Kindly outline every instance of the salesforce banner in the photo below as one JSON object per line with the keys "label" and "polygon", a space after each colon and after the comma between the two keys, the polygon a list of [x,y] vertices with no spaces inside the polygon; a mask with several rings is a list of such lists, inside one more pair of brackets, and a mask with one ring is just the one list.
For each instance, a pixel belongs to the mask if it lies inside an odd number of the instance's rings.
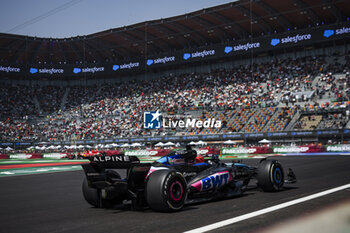
{"label": "salesforce banner", "polygon": [[175,56],[166,56],[162,57],[155,58],[149,59],[147,59],[146,63],[148,67],[150,67],[168,64],[172,64],[176,63],[177,60]]}
{"label": "salesforce banner", "polygon": [[30,67],[29,72],[31,74],[40,74],[45,75],[62,74],[60,75],[64,74],[64,69],[62,68],[51,68],[53,67],[47,68],[46,67],[40,68],[34,67]]}
{"label": "salesforce banner", "polygon": [[312,39],[312,35],[309,33],[305,34],[298,34],[291,36],[282,37],[276,38],[272,38],[270,44],[270,45],[275,47],[276,46],[284,44],[290,44],[294,43],[295,44],[299,44],[302,42],[307,41]]}
{"label": "salesforce banner", "polygon": [[255,49],[261,48],[261,41],[256,41],[256,42],[238,43],[234,45],[230,46],[226,46],[224,49],[224,53],[227,54],[236,54],[240,52],[246,52]]}
{"label": "salesforce banner", "polygon": [[15,76],[34,77],[38,76],[47,77],[74,77],[100,75],[104,75],[116,77],[120,74],[130,74],[161,67],[167,68],[168,66],[185,64],[198,61],[208,61],[221,58],[245,54],[255,51],[266,51],[288,47],[307,45],[320,42],[338,39],[350,38],[350,23],[346,23],[341,25],[324,26],[317,28],[311,28],[284,33],[231,42],[224,45],[205,46],[200,48],[175,52],[171,52],[155,57],[150,57],[143,59],[118,62],[111,64],[97,64],[75,65],[71,64],[63,65],[34,65],[0,64],[0,76]]}
{"label": "salesforce banner", "polygon": [[85,66],[77,65],[47,65],[43,66],[35,65],[29,66],[29,68],[24,69],[19,67],[3,66],[0,65],[0,74],[2,70],[5,73],[21,73],[22,75],[26,75],[30,77],[40,76],[43,77],[67,77],[74,76],[72,77],[92,76],[101,75],[114,76],[118,76],[118,74],[131,73],[129,72],[140,70],[142,67],[142,61],[135,61],[131,62],[114,64],[102,64],[98,65],[94,64],[90,64]]}
{"label": "salesforce banner", "polygon": [[126,70],[126,71],[139,69],[140,67],[140,62],[138,61],[133,61],[135,62],[131,62],[125,63],[115,64],[112,66],[112,70],[115,72],[120,72]]}
{"label": "salesforce banner", "polygon": [[342,27],[328,28],[324,30],[323,35],[326,38],[333,38],[348,37],[350,33],[350,26],[344,26]]}
{"label": "salesforce banner", "polygon": [[19,73],[21,72],[21,68],[17,67],[9,66],[1,66],[0,64],[0,72],[9,73]]}
{"label": "salesforce banner", "polygon": [[216,54],[216,50],[214,49],[212,49],[208,50],[205,49],[203,50],[191,52],[187,52],[183,54],[183,60],[188,61],[192,60],[197,58],[197,60],[213,56]]}

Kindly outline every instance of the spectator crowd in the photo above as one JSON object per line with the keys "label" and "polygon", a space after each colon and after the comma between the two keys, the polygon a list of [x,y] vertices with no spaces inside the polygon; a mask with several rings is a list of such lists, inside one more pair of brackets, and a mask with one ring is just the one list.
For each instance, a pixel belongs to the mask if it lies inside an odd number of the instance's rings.
{"label": "spectator crowd", "polygon": [[[209,73],[195,73],[183,74],[178,76],[172,75],[153,80],[133,80],[121,83],[111,83],[98,85],[61,87],[57,86],[33,87],[21,85],[12,86],[6,83],[0,87],[2,94],[0,98],[0,125],[1,135],[0,140],[4,141],[35,140],[63,140],[104,139],[116,137],[132,137],[148,135],[158,135],[167,133],[164,129],[156,130],[149,130],[143,129],[143,112],[150,110],[179,114],[188,113],[192,111],[223,112],[233,110],[238,116],[243,109],[274,107],[273,111],[264,112],[259,118],[254,118],[244,128],[245,121],[237,130],[264,130],[262,126],[252,126],[252,124],[267,124],[270,119],[277,122],[267,130],[284,130],[294,114],[294,108],[300,109],[311,103],[321,104],[321,100],[349,101],[350,92],[349,57],[344,57],[344,63],[327,63],[324,57],[309,57],[294,59],[273,60],[269,62],[235,67],[229,70],[221,69],[215,70]],[[227,132],[232,129],[235,115],[229,116],[233,119],[228,119],[223,132]],[[289,115],[289,107],[293,108],[293,114]],[[283,120],[283,124],[278,124],[279,119]],[[333,74],[340,73],[340,77]],[[276,116],[271,118],[276,111]]]}

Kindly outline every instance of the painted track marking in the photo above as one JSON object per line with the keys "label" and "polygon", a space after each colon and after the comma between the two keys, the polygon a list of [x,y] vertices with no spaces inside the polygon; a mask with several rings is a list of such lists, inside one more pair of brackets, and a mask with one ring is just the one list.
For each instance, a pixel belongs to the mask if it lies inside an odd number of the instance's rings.
{"label": "painted track marking", "polygon": [[83,169],[78,165],[72,165],[74,166],[69,166],[51,167],[47,167],[43,168],[39,167],[40,168],[33,167],[35,168],[19,169],[13,169],[0,171],[0,179],[3,177],[13,176],[26,175],[42,174],[47,173],[54,173],[59,172],[74,171]]}
{"label": "painted track marking", "polygon": [[31,164],[24,164],[6,165],[0,165],[0,170],[3,169],[9,169],[26,168],[43,167],[59,166],[74,165],[79,165],[89,163],[87,162],[82,162],[78,161],[80,162],[66,162],[62,163],[58,162],[54,163],[49,163]]}
{"label": "painted track marking", "polygon": [[281,209],[301,203],[327,195],[346,189],[350,188],[350,183],[345,185],[344,185],[334,188],[327,190],[314,194],[304,197],[283,203],[263,209],[246,214],[229,219],[225,220],[205,226],[201,227],[188,231],[184,232],[187,233],[196,233],[205,232],[213,230],[229,225],[242,221],[255,217],[268,213]]}

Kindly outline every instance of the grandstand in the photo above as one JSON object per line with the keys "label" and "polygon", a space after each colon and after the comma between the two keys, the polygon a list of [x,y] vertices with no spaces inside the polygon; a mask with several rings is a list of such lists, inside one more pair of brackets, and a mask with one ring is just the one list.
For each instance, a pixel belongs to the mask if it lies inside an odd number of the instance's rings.
{"label": "grandstand", "polygon": [[[350,7],[346,0],[327,1],[269,1],[252,1],[251,7],[248,1],[239,1],[175,17],[147,22],[76,38],[62,39],[34,38],[20,35],[0,34],[0,67],[18,67],[19,72],[0,71],[1,92],[0,103],[0,142],[2,146],[34,145],[40,142],[55,143],[59,145],[72,144],[94,144],[100,142],[131,142],[136,138],[143,142],[165,141],[171,137],[175,142],[195,139],[218,140],[225,138],[243,139],[253,143],[266,136],[273,140],[273,133],[288,132],[284,140],[297,139],[306,141],[349,140],[350,81],[349,24]],[[197,128],[143,129],[143,112],[159,110],[170,118],[174,115],[184,115],[198,120],[217,119],[222,122],[222,128]],[[282,45],[284,39],[297,38],[301,35],[309,35],[314,39],[307,41],[296,41]],[[327,35],[328,30],[344,30],[338,35]]]}

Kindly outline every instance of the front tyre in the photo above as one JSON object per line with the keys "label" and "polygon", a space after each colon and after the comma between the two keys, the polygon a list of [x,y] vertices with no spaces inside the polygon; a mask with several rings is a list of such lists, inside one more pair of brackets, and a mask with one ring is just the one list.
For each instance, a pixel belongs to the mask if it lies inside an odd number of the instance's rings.
{"label": "front tyre", "polygon": [[182,209],[185,201],[187,197],[187,187],[186,182],[182,175],[176,171],[170,170],[161,170],[155,172],[151,174],[147,182],[146,189],[146,198],[147,202],[151,209],[156,211],[167,212],[176,211]]}
{"label": "front tyre", "polygon": [[268,192],[273,192],[282,190],[284,183],[284,174],[282,165],[277,161],[275,160],[262,160],[259,165],[258,167],[257,174],[257,178],[259,186],[263,191]]}

